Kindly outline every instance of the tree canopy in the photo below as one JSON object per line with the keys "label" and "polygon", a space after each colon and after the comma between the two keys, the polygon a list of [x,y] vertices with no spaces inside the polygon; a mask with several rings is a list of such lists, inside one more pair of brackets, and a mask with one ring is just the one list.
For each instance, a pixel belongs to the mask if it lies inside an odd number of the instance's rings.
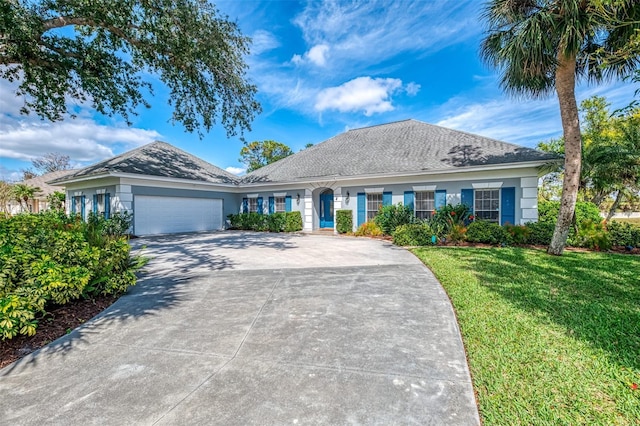
{"label": "tree canopy", "polygon": [[639,41],[640,19],[640,3],[636,0],[490,0],[485,8],[484,17],[488,25],[488,31],[481,48],[483,59],[501,71],[501,85],[507,93],[536,97],[548,95],[555,90],[559,101],[565,150],[565,162],[560,211],[552,240],[548,252],[557,255],[562,254],[573,218],[578,193],[581,170],[582,146],[577,103],[575,93],[576,80],[580,78],[598,81],[608,77],[621,77],[631,75],[640,65],[640,45]]}
{"label": "tree canopy", "polygon": [[74,113],[73,103],[88,103],[101,114],[122,116],[129,123],[138,106],[151,107],[144,95],[152,92],[148,74],[156,76],[169,88],[169,103],[173,108],[172,121],[181,123],[188,132],[198,131],[201,136],[219,122],[230,136],[247,129],[261,108],[254,98],[257,88],[246,79],[247,66],[244,57],[249,51],[250,39],[242,35],[236,23],[230,21],[206,0],[10,0],[0,2],[0,78],[18,82],[18,96],[24,96],[23,114],[32,112],[45,119],[56,121]]}
{"label": "tree canopy", "polygon": [[247,171],[250,172],[272,163],[293,154],[293,152],[289,146],[279,142],[271,140],[266,140],[262,141],[254,141],[249,143],[245,143],[244,147],[240,151],[240,161],[247,166]]}
{"label": "tree canopy", "polygon": [[59,153],[51,152],[53,153],[48,153],[41,157],[32,160],[32,164],[34,168],[38,170],[42,173],[49,173],[57,171],[68,170],[71,168],[70,159],[69,155],[64,155]]}

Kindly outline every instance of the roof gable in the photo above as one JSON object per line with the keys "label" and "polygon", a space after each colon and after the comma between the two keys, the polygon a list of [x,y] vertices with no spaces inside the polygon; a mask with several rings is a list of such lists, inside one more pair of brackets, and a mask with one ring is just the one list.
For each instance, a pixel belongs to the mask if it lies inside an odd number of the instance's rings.
{"label": "roof gable", "polygon": [[237,183],[239,178],[232,174],[176,147],[164,142],[157,141],[114,157],[84,168],[57,181],[64,181],[83,177],[98,176],[111,173],[123,173],[200,181],[202,182],[232,184]]}
{"label": "roof gable", "polygon": [[414,120],[407,120],[386,124],[351,130],[331,138],[326,141],[247,174],[242,180],[243,183],[272,182],[287,182],[301,179],[349,177],[377,174],[410,173],[419,173],[427,171],[448,171],[466,167],[495,165],[539,161],[549,161],[556,158],[552,155],[536,150],[460,131],[445,128]]}

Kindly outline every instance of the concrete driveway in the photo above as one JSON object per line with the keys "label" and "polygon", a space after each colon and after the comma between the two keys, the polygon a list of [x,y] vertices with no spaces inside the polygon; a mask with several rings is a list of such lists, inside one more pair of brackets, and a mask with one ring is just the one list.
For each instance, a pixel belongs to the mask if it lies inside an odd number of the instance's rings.
{"label": "concrete driveway", "polygon": [[464,352],[451,304],[435,277],[411,253],[384,242],[368,239],[310,235],[284,235],[228,232],[158,237],[133,241],[134,248],[146,244],[145,254],[153,258],[140,282],[105,312],[68,335],[0,371],[0,424],[122,425],[127,424],[277,425],[294,424],[360,424],[471,425],[480,424]]}

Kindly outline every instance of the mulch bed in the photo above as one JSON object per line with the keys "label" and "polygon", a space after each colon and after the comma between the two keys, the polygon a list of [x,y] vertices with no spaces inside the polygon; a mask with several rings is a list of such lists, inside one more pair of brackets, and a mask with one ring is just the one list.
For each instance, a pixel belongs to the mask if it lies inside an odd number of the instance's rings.
{"label": "mulch bed", "polygon": [[119,296],[100,296],[92,299],[77,300],[66,305],[51,309],[44,317],[39,319],[36,335],[32,336],[19,336],[9,340],[0,341],[0,368],[6,366],[64,335],[100,313],[116,301]]}

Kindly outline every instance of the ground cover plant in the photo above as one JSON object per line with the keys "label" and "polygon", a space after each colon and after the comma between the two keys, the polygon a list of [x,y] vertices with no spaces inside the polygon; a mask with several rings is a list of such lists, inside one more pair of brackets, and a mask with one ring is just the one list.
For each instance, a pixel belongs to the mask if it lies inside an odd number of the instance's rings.
{"label": "ground cover plant", "polygon": [[117,213],[112,220],[106,220],[100,216],[91,215],[86,223],[77,217],[54,211],[37,214],[24,214],[0,219],[0,339],[5,340],[20,335],[33,336],[36,332],[38,323],[51,310],[79,299],[108,295],[119,295],[136,282],[135,272],[145,263],[143,258],[131,255],[127,236],[122,234],[129,229],[130,217]]}
{"label": "ground cover plant", "polygon": [[592,252],[566,252],[562,257],[550,256],[541,250],[518,248],[440,248],[415,248],[414,253],[432,270],[447,292],[455,309],[466,349],[482,419],[485,425],[576,424],[637,425],[640,418],[640,263],[639,257]]}
{"label": "ground cover plant", "polygon": [[269,214],[262,214],[255,212],[235,214],[228,215],[228,217],[231,229],[257,231],[262,232],[266,231],[271,232],[294,232],[301,231],[303,227],[301,214],[298,210],[291,212],[280,212]]}

